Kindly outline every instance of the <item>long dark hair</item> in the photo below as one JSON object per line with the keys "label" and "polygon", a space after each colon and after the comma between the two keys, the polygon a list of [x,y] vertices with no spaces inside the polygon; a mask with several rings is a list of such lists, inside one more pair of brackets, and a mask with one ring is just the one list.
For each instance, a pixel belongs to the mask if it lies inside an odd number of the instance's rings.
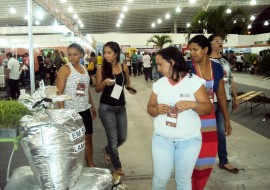
{"label": "long dark hair", "polygon": [[[108,42],[104,45],[103,50],[103,55],[104,57],[104,51],[105,47],[109,47],[116,55],[116,60],[118,64],[120,60],[120,47],[118,43],[111,41],[109,42]],[[103,57],[102,70],[102,75],[103,79],[107,78],[112,76],[112,67],[111,63],[107,62],[107,60]]]}
{"label": "long dark hair", "polygon": [[212,51],[212,48],[210,43],[208,39],[203,35],[197,35],[193,37],[193,38],[189,40],[188,44],[190,45],[192,43],[196,43],[203,49],[207,47],[208,47],[208,49],[207,54],[210,55]]}
{"label": "long dark hair", "polygon": [[[167,48],[159,50],[157,53],[157,55],[159,55],[165,60],[171,64],[172,66],[173,65],[172,70],[171,77],[172,80],[177,82],[178,81],[180,77],[182,77],[187,73],[189,73],[191,77],[192,75],[190,72],[190,70],[181,52],[175,47],[167,47]],[[172,60],[175,64],[174,65],[172,64]]]}

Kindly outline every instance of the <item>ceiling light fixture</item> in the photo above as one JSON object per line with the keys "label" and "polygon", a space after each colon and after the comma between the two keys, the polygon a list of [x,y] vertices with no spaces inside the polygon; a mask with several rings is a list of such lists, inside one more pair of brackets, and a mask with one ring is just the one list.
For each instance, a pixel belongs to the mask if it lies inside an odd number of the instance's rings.
{"label": "ceiling light fixture", "polygon": [[128,10],[129,9],[125,6],[124,8],[123,6],[123,12],[127,12]]}
{"label": "ceiling light fixture", "polygon": [[73,16],[74,19],[77,19],[78,17],[77,13],[76,15],[75,13]]}
{"label": "ceiling light fixture", "polygon": [[161,18],[160,20],[159,18],[157,22],[159,23],[157,24],[159,24],[163,23],[162,22]]}
{"label": "ceiling light fixture", "polygon": [[177,7],[176,10],[177,13],[181,12],[181,8],[179,7]]}
{"label": "ceiling light fixture", "polygon": [[12,7],[9,9],[10,13],[15,14],[16,13],[16,9],[13,7]]}
{"label": "ceiling light fixture", "polygon": [[35,25],[40,25],[40,23],[37,19],[35,22]]}
{"label": "ceiling light fixture", "polygon": [[255,16],[253,14],[250,18],[250,20],[253,20],[251,21],[255,20]]}
{"label": "ceiling light fixture", "polygon": [[120,25],[119,22],[118,24],[117,22],[116,27],[118,27],[119,29]]}
{"label": "ceiling light fixture", "polygon": [[268,26],[269,24],[268,20],[267,22],[266,20],[264,23],[264,26]]}
{"label": "ceiling light fixture", "polygon": [[123,18],[125,17],[124,13],[121,13],[120,16],[120,18],[124,19]]}
{"label": "ceiling light fixture", "polygon": [[227,14],[230,14],[232,11],[229,7],[226,11]]}
{"label": "ceiling light fixture", "polygon": [[166,19],[169,19],[170,18],[170,14],[168,12],[165,16]]}
{"label": "ceiling light fixture", "polygon": [[134,1],[132,0],[127,0],[127,2],[131,3],[132,2]]}
{"label": "ceiling light fixture", "polygon": [[191,26],[190,23],[187,23],[186,26],[188,28]]}
{"label": "ceiling light fixture", "polygon": [[84,28],[84,24],[80,24],[80,27],[83,28]]}
{"label": "ceiling light fixture", "polygon": [[250,3],[250,5],[256,5],[257,4],[256,0],[251,0]]}
{"label": "ceiling light fixture", "polygon": [[156,25],[157,24],[153,23],[150,25],[154,28]]}
{"label": "ceiling light fixture", "polygon": [[233,21],[234,25],[237,21],[235,20]]}
{"label": "ceiling light fixture", "polygon": [[118,19],[118,23],[121,24],[122,23],[122,19]]}
{"label": "ceiling light fixture", "polygon": [[68,12],[73,12],[73,8],[71,6],[68,8]]}
{"label": "ceiling light fixture", "polygon": [[66,0],[60,0],[61,3],[66,3]]}
{"label": "ceiling light fixture", "polygon": [[195,4],[196,0],[190,0],[190,4]]}
{"label": "ceiling light fixture", "polygon": [[250,29],[252,28],[251,24],[249,24],[247,28]]}
{"label": "ceiling light fixture", "polygon": [[28,15],[25,15],[24,18],[26,20],[28,20]]}

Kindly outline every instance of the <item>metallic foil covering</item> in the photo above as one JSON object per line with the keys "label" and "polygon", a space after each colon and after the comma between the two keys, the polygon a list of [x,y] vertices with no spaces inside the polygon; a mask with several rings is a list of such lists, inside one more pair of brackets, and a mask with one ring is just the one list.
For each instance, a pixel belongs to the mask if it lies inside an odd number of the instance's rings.
{"label": "metallic foil covering", "polygon": [[85,149],[84,138],[85,129],[80,115],[73,110],[57,109],[59,110],[42,110],[38,112],[33,116],[25,116],[28,118],[22,118],[22,125],[25,130],[25,136],[21,142],[22,146],[31,168],[37,180],[40,187],[47,190],[53,189],[66,190],[76,182],[80,175],[83,168],[83,164]]}
{"label": "metallic foil covering", "polygon": [[37,190],[41,189],[48,190],[59,190],[76,189],[80,190],[84,189],[97,190],[111,190],[112,182],[112,176],[109,170],[96,168],[87,168],[83,169],[83,164],[85,149],[85,129],[81,117],[75,110],[57,109],[53,109],[53,103],[59,101],[64,101],[71,98],[66,95],[56,96],[56,87],[45,87],[41,80],[39,89],[31,96],[25,93],[20,96],[19,101],[34,113],[32,116],[24,116],[21,120],[21,125],[24,130],[24,137],[21,141],[22,146],[32,171],[27,167],[18,168],[12,176],[5,189],[12,190],[19,190],[29,189]]}
{"label": "metallic foil covering", "polygon": [[[109,170],[108,169],[94,168],[83,168],[82,172],[76,183],[70,188],[68,189],[73,190],[111,190],[112,186],[112,176]],[[16,169],[7,184],[4,190],[41,190],[41,188],[37,182],[33,173],[30,167],[28,166],[23,166]],[[120,190],[120,186],[119,185],[118,190]]]}

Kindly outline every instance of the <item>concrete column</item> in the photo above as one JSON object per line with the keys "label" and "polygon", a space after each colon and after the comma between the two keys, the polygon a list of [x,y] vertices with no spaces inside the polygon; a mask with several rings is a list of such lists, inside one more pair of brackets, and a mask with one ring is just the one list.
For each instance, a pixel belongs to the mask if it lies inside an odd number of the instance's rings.
{"label": "concrete column", "polygon": [[28,21],[28,41],[30,65],[30,80],[31,92],[31,96],[35,91],[35,81],[34,64],[34,56],[33,37],[33,33],[32,28],[33,30],[32,23],[32,0],[28,0],[27,3]]}

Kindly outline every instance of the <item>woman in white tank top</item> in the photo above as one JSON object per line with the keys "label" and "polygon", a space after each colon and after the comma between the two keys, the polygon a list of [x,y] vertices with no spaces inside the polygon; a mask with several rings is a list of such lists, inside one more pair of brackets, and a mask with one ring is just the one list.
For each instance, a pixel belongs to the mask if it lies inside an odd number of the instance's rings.
{"label": "woman in white tank top", "polygon": [[67,48],[67,53],[69,61],[66,65],[62,66],[59,70],[57,78],[57,86],[59,95],[64,94],[71,96],[71,100],[66,100],[68,101],[58,103],[60,110],[61,108],[70,109],[75,109],[81,115],[86,130],[85,133],[85,140],[86,162],[88,167],[94,167],[93,160],[93,152],[92,135],[93,131],[92,122],[92,115],[94,120],[96,117],[96,112],[95,107],[93,103],[89,89],[89,85],[90,79],[87,71],[84,66],[80,65],[80,58],[83,56],[84,52],[83,48],[77,43],[73,43]]}

